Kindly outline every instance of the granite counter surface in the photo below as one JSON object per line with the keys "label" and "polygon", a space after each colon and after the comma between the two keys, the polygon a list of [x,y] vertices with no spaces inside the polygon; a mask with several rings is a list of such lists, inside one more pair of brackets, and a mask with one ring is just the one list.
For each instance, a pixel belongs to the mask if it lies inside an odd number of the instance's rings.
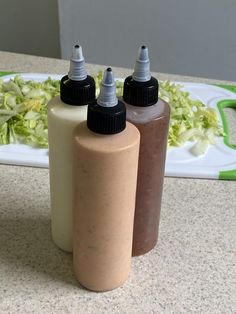
{"label": "granite counter surface", "polygon": [[[236,313],[236,182],[192,179],[165,178],[159,238],[157,248],[144,256],[133,258],[131,276],[123,286],[110,292],[96,293],[85,290],[76,282],[72,269],[72,255],[59,250],[51,241],[50,226],[49,178],[47,169],[0,165],[0,313],[159,313]],[[0,52],[0,70],[13,71],[54,73],[66,73],[68,69],[68,61]],[[189,78],[166,74],[158,74],[158,78],[181,81],[216,82],[199,78]],[[114,68],[116,76],[123,77],[132,72],[128,69]],[[88,72],[95,73],[105,66],[88,65]]]}

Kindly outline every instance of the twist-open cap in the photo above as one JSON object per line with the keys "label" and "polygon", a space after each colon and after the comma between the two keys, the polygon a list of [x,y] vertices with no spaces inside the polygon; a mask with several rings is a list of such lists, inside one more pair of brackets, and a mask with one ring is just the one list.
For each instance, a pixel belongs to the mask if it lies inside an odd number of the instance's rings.
{"label": "twist-open cap", "polygon": [[61,100],[67,104],[72,105],[79,106],[86,105],[91,102],[95,100],[95,95],[96,89],[95,82],[93,78],[87,74],[85,67],[85,63],[81,46],[75,45],[73,49],[72,56],[70,60],[70,68],[68,74],[61,79],[60,84],[60,94]]}
{"label": "twist-open cap", "polygon": [[87,124],[88,128],[92,131],[96,133],[103,134],[112,134],[119,133],[125,129],[126,125],[126,108],[123,102],[119,101],[116,96],[116,89],[112,69],[108,68],[104,73],[103,79],[101,84],[100,93],[97,100],[93,103],[88,105]]}
{"label": "twist-open cap", "polygon": [[159,85],[157,79],[151,76],[150,69],[150,63],[148,55],[148,48],[145,46],[141,46],[139,49],[138,56],[136,60],[135,66],[133,74],[125,79],[123,93],[123,98],[125,102],[131,105],[144,107],[149,106],[155,104],[158,100],[158,95]]}

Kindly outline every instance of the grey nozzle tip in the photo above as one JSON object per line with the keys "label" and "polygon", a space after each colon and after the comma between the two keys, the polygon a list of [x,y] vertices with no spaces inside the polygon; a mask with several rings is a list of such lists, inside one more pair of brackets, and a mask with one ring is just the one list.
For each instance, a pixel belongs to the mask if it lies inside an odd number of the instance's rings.
{"label": "grey nozzle tip", "polygon": [[79,45],[75,45],[72,52],[72,57],[71,59],[75,61],[79,60],[77,61],[79,61],[84,59],[83,54],[82,47]]}
{"label": "grey nozzle tip", "polygon": [[114,80],[113,71],[112,73],[112,68],[110,67],[108,68],[104,71],[103,81],[101,82],[105,85],[113,85],[115,84]]}
{"label": "grey nozzle tip", "polygon": [[149,60],[148,52],[148,48],[145,46],[141,46],[139,50],[138,57],[138,59],[136,60],[144,61],[148,62]]}
{"label": "grey nozzle tip", "polygon": [[116,96],[116,87],[114,78],[112,70],[112,68],[108,67],[104,72],[103,79],[101,83],[100,93],[98,97],[97,102],[100,106],[107,107],[112,107],[117,105],[118,101],[117,97]]}
{"label": "grey nozzle tip", "polygon": [[68,75],[68,76],[71,80],[80,81],[86,79],[87,75],[87,73],[85,67],[85,63],[83,55],[82,47],[79,45],[77,44],[73,47],[72,56],[70,60],[70,69]]}
{"label": "grey nozzle tip", "polygon": [[150,63],[148,54],[148,50],[147,46],[143,45],[144,46],[139,47],[138,54],[135,65],[134,72],[132,76],[135,81],[142,82],[149,81],[151,77],[150,68]]}

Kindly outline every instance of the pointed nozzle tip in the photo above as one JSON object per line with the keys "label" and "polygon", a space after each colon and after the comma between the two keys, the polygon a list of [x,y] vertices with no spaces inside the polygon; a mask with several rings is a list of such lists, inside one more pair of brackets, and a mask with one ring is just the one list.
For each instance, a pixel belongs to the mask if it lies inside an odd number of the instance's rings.
{"label": "pointed nozzle tip", "polygon": [[107,107],[112,107],[117,105],[118,101],[117,97],[116,96],[116,86],[113,73],[111,68],[109,66],[104,72],[103,79],[101,83],[100,93],[98,97],[97,102],[100,106]]}
{"label": "pointed nozzle tip", "polygon": [[139,47],[138,54],[135,64],[134,71],[132,76],[134,80],[140,82],[144,82],[150,80],[151,76],[150,69],[150,62],[148,54],[148,50],[147,46],[142,45],[144,46]]}
{"label": "pointed nozzle tip", "polygon": [[83,54],[82,47],[79,45],[75,45],[72,52],[72,58],[73,60],[77,60],[79,61],[84,59]]}
{"label": "pointed nozzle tip", "polygon": [[149,61],[148,49],[147,46],[144,45],[139,48],[138,56],[137,60],[144,61]]}
{"label": "pointed nozzle tip", "polygon": [[108,68],[104,71],[103,82],[104,85],[113,85],[115,84],[114,80],[114,76],[112,70],[112,68],[110,67]]}
{"label": "pointed nozzle tip", "polygon": [[83,55],[82,47],[80,45],[76,44],[73,48],[72,52],[72,56],[70,60],[70,68],[68,74],[69,79],[76,81],[80,81],[86,79],[87,75],[87,73],[85,67],[85,61]]}

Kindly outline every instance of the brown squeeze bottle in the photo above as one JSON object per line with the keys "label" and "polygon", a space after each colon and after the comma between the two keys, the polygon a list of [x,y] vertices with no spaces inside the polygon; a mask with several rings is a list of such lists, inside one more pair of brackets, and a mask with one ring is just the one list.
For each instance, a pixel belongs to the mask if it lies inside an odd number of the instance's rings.
{"label": "brown squeeze bottle", "polygon": [[87,122],[82,122],[76,129],[74,135],[74,195],[75,205],[74,210],[73,263],[76,277],[82,286],[94,291],[107,291],[122,285],[129,275],[131,264],[133,227],[139,151],[140,134],[135,126],[126,121],[126,109],[124,103],[117,100],[115,84],[111,68],[105,71],[101,87],[100,94],[96,102],[88,106]]}
{"label": "brown squeeze bottle", "polygon": [[158,98],[158,82],[150,73],[150,64],[148,54],[148,48],[145,46],[140,47],[133,75],[126,78],[124,84],[123,99],[126,104],[127,114],[127,120],[134,124],[140,132],[140,149],[137,186],[135,216],[134,225],[133,244],[132,255],[136,256],[144,254],[153,249],[157,242],[160,216],[161,202],[163,186],[167,141],[170,112],[169,104]]}

